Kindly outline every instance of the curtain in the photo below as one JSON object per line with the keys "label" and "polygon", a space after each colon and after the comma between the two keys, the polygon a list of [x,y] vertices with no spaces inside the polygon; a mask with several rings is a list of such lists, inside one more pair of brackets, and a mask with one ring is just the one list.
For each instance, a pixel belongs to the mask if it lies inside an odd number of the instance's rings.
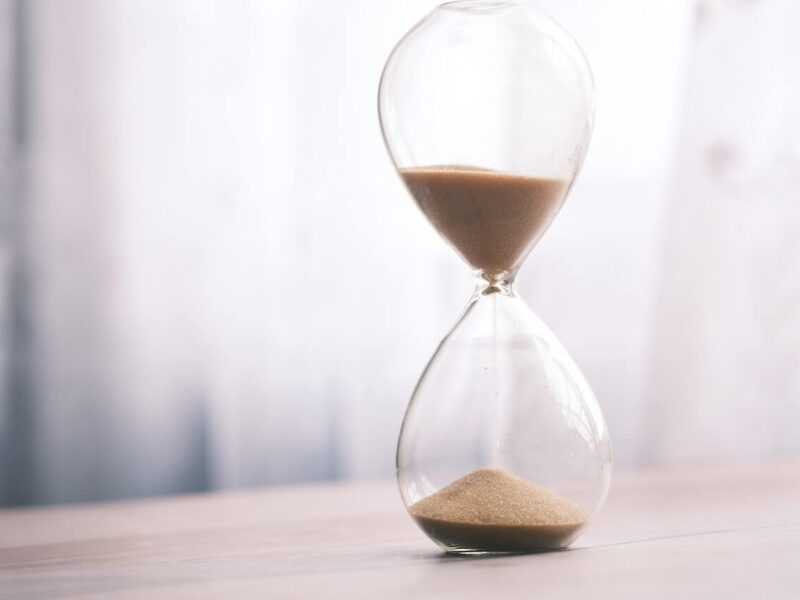
{"label": "curtain", "polygon": [[[405,407],[418,375],[472,292],[470,275],[412,206],[383,149],[376,117],[377,79],[393,44],[431,7],[430,3],[353,0],[346,2],[101,1],[1,0],[1,49],[0,144],[3,163],[0,212],[0,502],[9,504],[81,501],[312,480],[392,476],[394,447]],[[797,244],[790,225],[797,191],[797,44],[790,29],[792,2],[588,2],[541,2],[581,42],[593,66],[599,99],[595,135],[584,169],[563,211],[518,276],[518,291],[564,342],[593,385],[609,423],[618,465],[647,465],[684,460],[757,458],[799,451],[797,376]]]}
{"label": "curtain", "polygon": [[793,28],[800,18],[800,7],[795,2],[775,0],[768,2],[704,2],[697,5],[681,130],[664,226],[661,271],[655,305],[653,353],[646,431],[652,432],[640,447],[649,460],[663,461],[753,459],[768,455],[800,453],[800,264],[800,141],[800,83],[800,42]]}

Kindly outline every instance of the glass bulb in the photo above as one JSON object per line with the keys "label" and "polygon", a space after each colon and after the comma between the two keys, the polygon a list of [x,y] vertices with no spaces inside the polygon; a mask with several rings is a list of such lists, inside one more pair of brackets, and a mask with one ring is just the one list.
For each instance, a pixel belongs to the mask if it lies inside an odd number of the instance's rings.
{"label": "glass bulb", "polygon": [[460,1],[438,6],[400,41],[388,59],[379,87],[379,114],[386,146],[400,175],[424,215],[478,277],[478,285],[461,318],[436,350],[414,391],[402,425],[397,454],[397,474],[401,495],[412,517],[435,542],[449,552],[525,552],[565,547],[576,537],[601,506],[609,486],[611,470],[610,442],[602,414],[588,383],[553,334],[514,293],[513,282],[521,264],[555,218],[582,163],[591,137],[593,118],[593,84],[588,64],[574,40],[546,15],[529,5],[513,2]]}

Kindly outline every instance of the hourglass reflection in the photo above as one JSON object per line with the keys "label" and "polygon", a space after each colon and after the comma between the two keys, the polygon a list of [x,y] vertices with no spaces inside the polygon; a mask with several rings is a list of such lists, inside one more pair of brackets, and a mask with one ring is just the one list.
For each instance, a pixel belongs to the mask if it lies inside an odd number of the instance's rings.
{"label": "hourglass reflection", "polygon": [[438,6],[399,42],[387,61],[379,88],[379,114],[386,146],[405,185],[427,219],[477,276],[477,287],[460,319],[430,360],[413,393],[402,427],[397,452],[397,476],[403,502],[420,527],[446,551],[471,553],[536,551],[564,547],[574,540],[603,503],[610,483],[611,451],[604,419],[590,387],[559,341],[514,292],[513,283],[520,266],[556,216],[583,161],[591,135],[593,119],[593,84],[588,64],[574,40],[550,18],[528,5],[511,2],[461,1]]}

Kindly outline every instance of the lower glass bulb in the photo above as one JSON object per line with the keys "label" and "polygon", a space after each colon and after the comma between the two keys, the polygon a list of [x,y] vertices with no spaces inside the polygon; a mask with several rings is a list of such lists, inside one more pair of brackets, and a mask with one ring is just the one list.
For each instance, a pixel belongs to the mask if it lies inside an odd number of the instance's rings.
{"label": "lower glass bulb", "polygon": [[402,498],[409,512],[426,534],[447,551],[468,553],[527,552],[562,548],[575,539],[601,506],[608,491],[611,473],[611,448],[605,422],[590,387],[559,341],[507,285],[480,285],[459,321],[440,345],[417,384],[403,422],[397,453],[397,476]]}

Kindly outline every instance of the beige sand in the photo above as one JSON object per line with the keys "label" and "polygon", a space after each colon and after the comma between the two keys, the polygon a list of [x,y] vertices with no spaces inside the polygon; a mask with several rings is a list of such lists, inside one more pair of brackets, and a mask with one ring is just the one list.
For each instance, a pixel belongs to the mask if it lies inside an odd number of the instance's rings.
{"label": "beige sand", "polygon": [[568,186],[567,181],[529,177],[484,169],[477,167],[449,165],[443,166],[403,169],[399,171],[406,185],[422,211],[438,231],[457,251],[470,266],[482,272],[490,279],[504,279],[515,274],[525,256],[546,230],[563,202]]}
{"label": "beige sand", "polygon": [[584,525],[589,515],[585,510],[570,500],[501,469],[492,468],[477,470],[412,505],[408,511],[428,535],[450,550],[484,552],[525,552],[561,548],[571,541],[578,529]]}

